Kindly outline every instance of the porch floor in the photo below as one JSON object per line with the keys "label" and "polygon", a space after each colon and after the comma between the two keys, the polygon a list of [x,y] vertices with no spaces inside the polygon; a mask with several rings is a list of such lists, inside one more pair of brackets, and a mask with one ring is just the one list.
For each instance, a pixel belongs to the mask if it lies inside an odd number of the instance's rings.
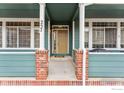
{"label": "porch floor", "polygon": [[76,80],[75,72],[75,68],[73,62],[72,63],[72,58],[70,57],[66,57],[62,58],[51,58],[49,63],[49,67],[48,80]]}

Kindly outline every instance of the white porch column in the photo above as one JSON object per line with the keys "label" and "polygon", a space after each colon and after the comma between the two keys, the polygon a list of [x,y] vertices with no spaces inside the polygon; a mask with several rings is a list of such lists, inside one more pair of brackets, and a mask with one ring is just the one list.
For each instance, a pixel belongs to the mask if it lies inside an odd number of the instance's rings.
{"label": "white porch column", "polygon": [[117,48],[120,49],[121,47],[120,48],[121,42],[121,33],[120,22],[117,22]]}
{"label": "white porch column", "polygon": [[6,48],[6,42],[7,44],[6,39],[6,22],[4,20],[2,23],[2,48]]}
{"label": "white porch column", "polygon": [[73,51],[75,48],[75,21],[72,22],[73,32]]}
{"label": "white porch column", "polygon": [[82,3],[80,3],[79,6],[79,47],[80,49],[84,49],[85,48],[84,46],[84,42],[85,36],[84,38],[85,34],[84,29],[85,25],[84,27],[85,23],[85,5]]}
{"label": "white porch column", "polygon": [[43,50],[45,49],[45,3],[40,3],[40,49]]}

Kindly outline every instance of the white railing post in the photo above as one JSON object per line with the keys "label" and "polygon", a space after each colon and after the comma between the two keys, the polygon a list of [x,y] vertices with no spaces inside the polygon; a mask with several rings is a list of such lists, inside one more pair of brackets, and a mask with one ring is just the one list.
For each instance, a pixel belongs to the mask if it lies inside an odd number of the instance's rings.
{"label": "white railing post", "polygon": [[45,3],[40,3],[40,31],[39,29],[40,33],[40,49],[43,50],[45,49]]}

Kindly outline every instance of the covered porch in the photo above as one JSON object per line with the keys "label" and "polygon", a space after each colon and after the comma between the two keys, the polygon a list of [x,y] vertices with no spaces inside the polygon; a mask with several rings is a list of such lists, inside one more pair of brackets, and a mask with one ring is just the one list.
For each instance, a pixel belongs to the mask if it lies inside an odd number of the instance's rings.
{"label": "covered porch", "polygon": [[[0,15],[0,59],[1,57],[0,64],[0,80],[7,79],[13,80],[16,79],[20,79],[23,77],[22,79],[39,80],[52,80],[71,81],[82,80],[82,48],[82,43],[78,44],[80,45],[80,50],[75,50],[74,45],[75,44],[76,45],[73,38],[75,34],[73,32],[75,28],[74,29],[75,24],[74,24],[73,20],[77,20],[81,26],[79,28],[79,25],[75,26],[79,29],[83,29],[83,26],[80,24],[83,22],[78,20],[80,19],[82,20],[82,12],[79,17],[79,9],[80,11],[84,8],[82,8],[83,4],[39,4],[35,3],[37,4],[1,4],[0,7],[1,14]],[[78,57],[81,59],[80,61],[78,61]],[[77,31],[81,33],[83,32],[81,31]],[[80,37],[81,39],[82,37],[82,33]],[[75,54],[80,55],[80,56],[75,56],[77,55]]]}
{"label": "covered porch", "polygon": [[92,4],[88,6],[87,5],[85,12],[86,13],[85,18],[86,16],[85,23],[85,44],[88,44],[84,47],[88,48],[88,49],[85,55],[86,55],[85,67],[86,71],[85,76],[86,74],[86,85],[111,85],[109,86],[116,85],[123,85],[124,75],[123,69],[124,67],[123,63],[124,63],[123,59],[123,55],[124,51],[123,46],[124,39],[123,26],[124,21],[123,20],[124,18],[123,13],[124,9],[124,5],[122,4]]}

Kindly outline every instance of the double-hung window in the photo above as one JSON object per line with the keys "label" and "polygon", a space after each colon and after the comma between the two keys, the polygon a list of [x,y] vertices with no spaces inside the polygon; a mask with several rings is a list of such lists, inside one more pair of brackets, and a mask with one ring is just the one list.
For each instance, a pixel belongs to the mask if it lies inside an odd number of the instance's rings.
{"label": "double-hung window", "polygon": [[92,30],[93,31],[92,42],[93,45],[91,46],[94,48],[116,48],[117,44],[116,46],[117,42],[117,23],[115,22],[93,22],[92,27],[93,27]]}
{"label": "double-hung window", "polygon": [[31,38],[30,40],[31,36],[31,23],[29,22],[6,22],[6,29],[7,33],[6,44],[7,48],[30,48]]}

